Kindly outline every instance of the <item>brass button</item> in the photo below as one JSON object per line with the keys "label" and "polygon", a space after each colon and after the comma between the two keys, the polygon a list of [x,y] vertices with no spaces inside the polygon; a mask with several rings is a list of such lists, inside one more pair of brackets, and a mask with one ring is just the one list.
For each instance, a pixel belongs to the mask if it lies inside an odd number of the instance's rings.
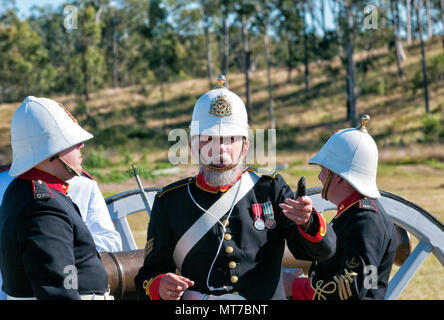
{"label": "brass button", "polygon": [[231,234],[228,234],[228,233],[224,235],[224,239],[228,241],[232,239],[232,238]]}
{"label": "brass button", "polygon": [[225,248],[226,253],[230,254],[233,253],[234,250],[233,247],[229,246]]}
{"label": "brass button", "polygon": [[238,281],[238,277],[236,276],[232,276],[231,279],[232,284],[233,283],[237,283]]}
{"label": "brass button", "polygon": [[222,223],[226,228],[229,224],[229,221],[226,219],[222,221]]}
{"label": "brass button", "polygon": [[234,291],[233,293],[232,291],[232,294],[237,295],[239,295],[239,292],[238,291]]}
{"label": "brass button", "polygon": [[229,262],[229,268],[231,269],[235,269],[237,265],[234,261],[230,261],[232,262]]}

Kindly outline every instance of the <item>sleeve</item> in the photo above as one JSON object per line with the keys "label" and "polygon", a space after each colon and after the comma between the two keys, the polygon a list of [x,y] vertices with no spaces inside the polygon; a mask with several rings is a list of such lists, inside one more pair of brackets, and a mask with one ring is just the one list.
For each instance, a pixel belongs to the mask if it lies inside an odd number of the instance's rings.
{"label": "sleeve", "polygon": [[144,262],[137,275],[134,280],[137,293],[139,299],[147,300],[156,300],[160,299],[158,290],[161,278],[165,274],[169,272],[175,272],[175,265],[173,260],[174,242],[171,236],[172,233],[168,225],[168,221],[167,212],[163,210],[162,202],[166,199],[156,197],[154,202],[147,233],[147,241],[145,247]]}
{"label": "sleeve", "polygon": [[6,292],[5,294],[2,290],[2,282],[3,284],[1,273],[0,274],[0,301],[8,299],[7,298]]}
{"label": "sleeve", "polygon": [[75,270],[75,259],[73,249],[74,234],[72,222],[65,212],[49,206],[38,206],[32,205],[30,208],[22,213],[22,221],[17,231],[18,241],[25,271],[37,299],[67,299],[80,300],[76,275],[73,276],[72,270]]}
{"label": "sleeve", "polygon": [[384,230],[372,216],[375,212],[361,212],[349,222],[348,235],[342,239],[343,254],[334,259],[323,262],[317,262],[311,270],[311,283],[314,294],[314,299],[333,300],[361,299],[365,297],[368,291],[372,289],[376,289],[378,285],[377,272],[377,268],[384,252],[381,252],[386,240]]}
{"label": "sleeve", "polygon": [[112,221],[103,196],[96,182],[92,180],[93,185],[89,199],[86,220],[87,225],[93,237],[97,251],[104,251],[115,252],[122,251],[122,241],[120,235],[116,230]]}
{"label": "sleeve", "polygon": [[325,220],[321,214],[314,209],[311,216],[312,221],[307,230],[304,230],[294,222],[289,219],[283,214],[279,204],[284,202],[288,198],[294,199],[294,193],[284,180],[280,175],[276,175],[273,188],[275,191],[275,208],[278,212],[277,217],[277,222],[281,227],[282,232],[287,242],[288,247],[296,259],[305,260],[325,260],[329,258],[335,253],[336,247],[336,236],[331,226]]}

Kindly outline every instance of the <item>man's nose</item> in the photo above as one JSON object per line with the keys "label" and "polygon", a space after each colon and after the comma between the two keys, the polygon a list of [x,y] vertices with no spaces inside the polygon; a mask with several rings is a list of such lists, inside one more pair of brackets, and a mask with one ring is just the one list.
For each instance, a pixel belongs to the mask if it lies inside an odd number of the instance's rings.
{"label": "man's nose", "polygon": [[227,149],[227,144],[225,144],[223,138],[220,138],[219,143],[219,151],[222,153],[226,151]]}

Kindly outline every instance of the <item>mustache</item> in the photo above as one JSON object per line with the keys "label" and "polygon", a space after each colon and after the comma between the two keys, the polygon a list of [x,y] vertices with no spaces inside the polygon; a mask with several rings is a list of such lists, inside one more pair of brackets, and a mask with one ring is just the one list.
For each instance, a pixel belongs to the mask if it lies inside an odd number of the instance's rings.
{"label": "mustache", "polygon": [[210,165],[230,164],[233,162],[233,161],[230,154],[226,153],[218,154],[216,154],[210,157],[205,155],[201,153],[200,155],[200,159],[203,164]]}

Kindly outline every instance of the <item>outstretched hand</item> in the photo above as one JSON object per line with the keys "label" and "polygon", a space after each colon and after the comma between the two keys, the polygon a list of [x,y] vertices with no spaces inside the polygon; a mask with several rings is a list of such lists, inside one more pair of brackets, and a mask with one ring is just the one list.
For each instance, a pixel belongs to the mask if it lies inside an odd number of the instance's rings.
{"label": "outstretched hand", "polygon": [[285,199],[284,203],[280,203],[279,205],[286,217],[295,222],[302,227],[305,227],[307,224],[311,215],[313,208],[313,203],[310,197],[306,196],[302,196],[304,197],[299,197],[295,200],[289,198]]}

